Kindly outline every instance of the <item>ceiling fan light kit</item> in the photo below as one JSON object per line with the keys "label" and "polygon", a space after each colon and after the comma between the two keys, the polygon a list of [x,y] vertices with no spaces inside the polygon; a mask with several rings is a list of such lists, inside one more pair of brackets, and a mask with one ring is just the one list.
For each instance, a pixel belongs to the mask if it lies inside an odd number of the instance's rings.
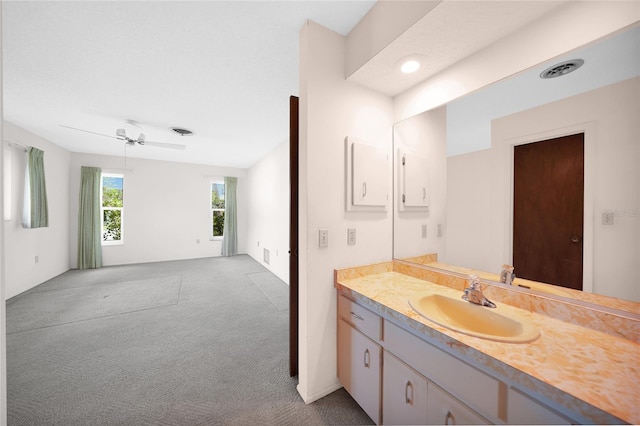
{"label": "ceiling fan light kit", "polygon": [[[134,146],[135,144],[173,149],[184,150],[187,146],[180,144],[174,144],[170,143],[146,141],[146,137],[143,132],[138,135],[137,139],[133,139],[127,136],[126,129],[124,128],[120,128],[116,129],[116,136],[114,136],[73,127],[60,124],[61,127],[106,137],[117,139],[123,141],[125,141],[126,145]],[[126,120],[125,125],[130,125],[140,129],[142,129],[138,122],[132,120]],[[181,129],[188,133],[186,134],[191,134],[193,133],[185,129]]]}

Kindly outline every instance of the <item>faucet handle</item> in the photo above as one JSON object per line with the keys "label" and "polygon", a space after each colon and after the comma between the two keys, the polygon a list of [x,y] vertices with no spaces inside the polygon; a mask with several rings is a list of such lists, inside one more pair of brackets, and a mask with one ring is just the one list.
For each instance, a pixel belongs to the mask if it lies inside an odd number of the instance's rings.
{"label": "faucet handle", "polygon": [[512,266],[507,264],[503,264],[502,269],[500,275],[500,282],[506,284],[511,285],[515,279],[514,266]]}
{"label": "faucet handle", "polygon": [[480,284],[479,277],[476,275],[469,275],[468,280],[469,284],[469,288],[473,290],[480,290]]}

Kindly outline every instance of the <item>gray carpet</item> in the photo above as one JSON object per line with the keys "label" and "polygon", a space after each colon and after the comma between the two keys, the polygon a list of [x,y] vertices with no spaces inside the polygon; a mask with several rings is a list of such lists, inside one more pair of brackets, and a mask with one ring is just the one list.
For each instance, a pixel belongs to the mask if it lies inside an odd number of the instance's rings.
{"label": "gray carpet", "polygon": [[343,389],[306,406],[295,389],[298,380],[288,376],[288,286],[247,255],[229,258],[215,258],[110,267],[87,271],[70,271],[7,301],[7,385],[9,425],[272,425],[371,424],[370,420]]}

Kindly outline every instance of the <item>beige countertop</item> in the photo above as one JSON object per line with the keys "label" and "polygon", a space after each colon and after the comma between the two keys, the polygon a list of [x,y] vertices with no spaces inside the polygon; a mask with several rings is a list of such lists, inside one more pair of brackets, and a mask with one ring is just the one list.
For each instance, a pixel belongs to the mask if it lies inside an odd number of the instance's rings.
{"label": "beige countertop", "polygon": [[461,294],[460,290],[394,271],[391,262],[366,269],[336,271],[336,288],[382,316],[420,335],[425,339],[445,347],[485,370],[506,378],[565,407],[596,424],[621,423],[640,424],[640,404],[638,398],[640,394],[640,344],[614,335],[587,328],[542,314],[510,306],[512,310],[537,325],[542,335],[531,343],[505,343],[482,339],[457,332],[432,322],[415,312],[408,303],[408,299],[417,294],[438,293],[458,298]]}

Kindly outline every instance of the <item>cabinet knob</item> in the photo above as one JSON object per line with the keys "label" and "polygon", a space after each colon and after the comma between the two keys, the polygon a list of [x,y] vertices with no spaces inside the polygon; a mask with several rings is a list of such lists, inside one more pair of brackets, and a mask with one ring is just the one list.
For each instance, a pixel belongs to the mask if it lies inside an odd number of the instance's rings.
{"label": "cabinet knob", "polygon": [[364,366],[365,368],[369,368],[370,366],[370,353],[368,349],[366,349],[364,353]]}

